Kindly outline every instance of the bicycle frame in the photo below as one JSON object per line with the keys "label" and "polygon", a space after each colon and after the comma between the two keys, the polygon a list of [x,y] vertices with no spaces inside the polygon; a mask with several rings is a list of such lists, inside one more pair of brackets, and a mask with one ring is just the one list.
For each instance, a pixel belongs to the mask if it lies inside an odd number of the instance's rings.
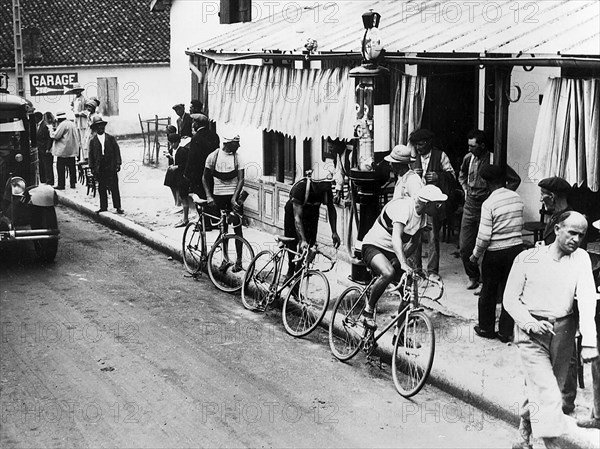
{"label": "bicycle frame", "polygon": [[[198,224],[199,222],[202,238],[202,246],[201,250],[204,258],[208,253],[208,249],[206,243],[206,232],[205,217],[208,217],[211,222],[210,224],[219,228],[219,233],[215,241],[218,241],[222,237],[228,234],[226,231],[225,227],[227,223],[227,218],[228,214],[225,210],[220,210],[220,217],[218,217],[209,213],[204,210],[204,206],[195,203],[196,208],[198,215]],[[236,214],[240,220],[238,225],[232,225],[233,228],[241,226],[241,219],[240,215],[236,213]]]}

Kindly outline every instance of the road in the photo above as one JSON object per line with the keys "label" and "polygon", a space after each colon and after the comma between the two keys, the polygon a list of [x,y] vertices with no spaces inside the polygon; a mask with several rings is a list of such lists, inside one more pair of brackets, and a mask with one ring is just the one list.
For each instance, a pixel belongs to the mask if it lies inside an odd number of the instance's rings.
{"label": "road", "polygon": [[307,339],[294,339],[285,334],[276,310],[261,316],[243,309],[239,297],[218,293],[206,277],[198,281],[185,277],[180,263],[71,211],[59,207],[58,213],[62,236],[56,263],[43,266],[38,263],[30,246],[11,247],[0,255],[0,405],[1,409],[0,446],[4,448],[41,447],[319,447],[494,448],[507,447],[517,432],[512,427],[429,385],[412,400],[403,399],[395,391],[389,368],[369,365],[362,354],[346,365],[331,357],[325,332],[320,329]]}

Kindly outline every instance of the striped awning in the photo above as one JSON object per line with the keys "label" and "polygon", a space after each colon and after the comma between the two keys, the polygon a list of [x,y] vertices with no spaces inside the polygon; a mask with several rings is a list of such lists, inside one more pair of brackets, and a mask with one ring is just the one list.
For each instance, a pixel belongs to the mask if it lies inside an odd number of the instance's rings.
{"label": "striped awning", "polygon": [[208,106],[213,120],[234,126],[251,126],[269,131],[273,130],[302,139],[318,139],[325,137],[350,139],[354,136],[353,128],[355,119],[353,82],[349,77],[349,68],[317,69],[296,69],[284,67],[241,65],[230,65],[214,63],[208,69],[207,76]]}

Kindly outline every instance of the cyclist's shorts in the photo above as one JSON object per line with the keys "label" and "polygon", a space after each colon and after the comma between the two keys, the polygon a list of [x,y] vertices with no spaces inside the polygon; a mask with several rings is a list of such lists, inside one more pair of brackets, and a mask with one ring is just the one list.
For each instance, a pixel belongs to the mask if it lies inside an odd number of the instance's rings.
{"label": "cyclist's shorts", "polygon": [[370,244],[367,244],[362,246],[362,257],[364,262],[372,269],[371,261],[375,256],[379,254],[383,254],[390,262],[399,278],[403,272],[400,267],[400,263],[395,253],[391,252]]}

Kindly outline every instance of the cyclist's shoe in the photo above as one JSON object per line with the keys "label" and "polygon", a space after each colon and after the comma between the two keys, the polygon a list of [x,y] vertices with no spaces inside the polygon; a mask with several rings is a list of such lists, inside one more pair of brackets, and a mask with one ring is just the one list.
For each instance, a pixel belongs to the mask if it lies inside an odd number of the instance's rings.
{"label": "cyclist's shoe", "polygon": [[373,330],[373,331],[377,329],[377,326],[375,322],[373,312],[368,312],[364,309],[362,313],[363,321],[363,325],[368,329]]}
{"label": "cyclist's shoe", "polygon": [[237,260],[232,269],[232,272],[235,273],[242,271],[244,271],[244,269],[240,260]]}
{"label": "cyclist's shoe", "polygon": [[233,263],[232,262],[228,260],[224,260],[218,269],[218,271],[222,273],[226,272],[229,267],[233,265]]}

